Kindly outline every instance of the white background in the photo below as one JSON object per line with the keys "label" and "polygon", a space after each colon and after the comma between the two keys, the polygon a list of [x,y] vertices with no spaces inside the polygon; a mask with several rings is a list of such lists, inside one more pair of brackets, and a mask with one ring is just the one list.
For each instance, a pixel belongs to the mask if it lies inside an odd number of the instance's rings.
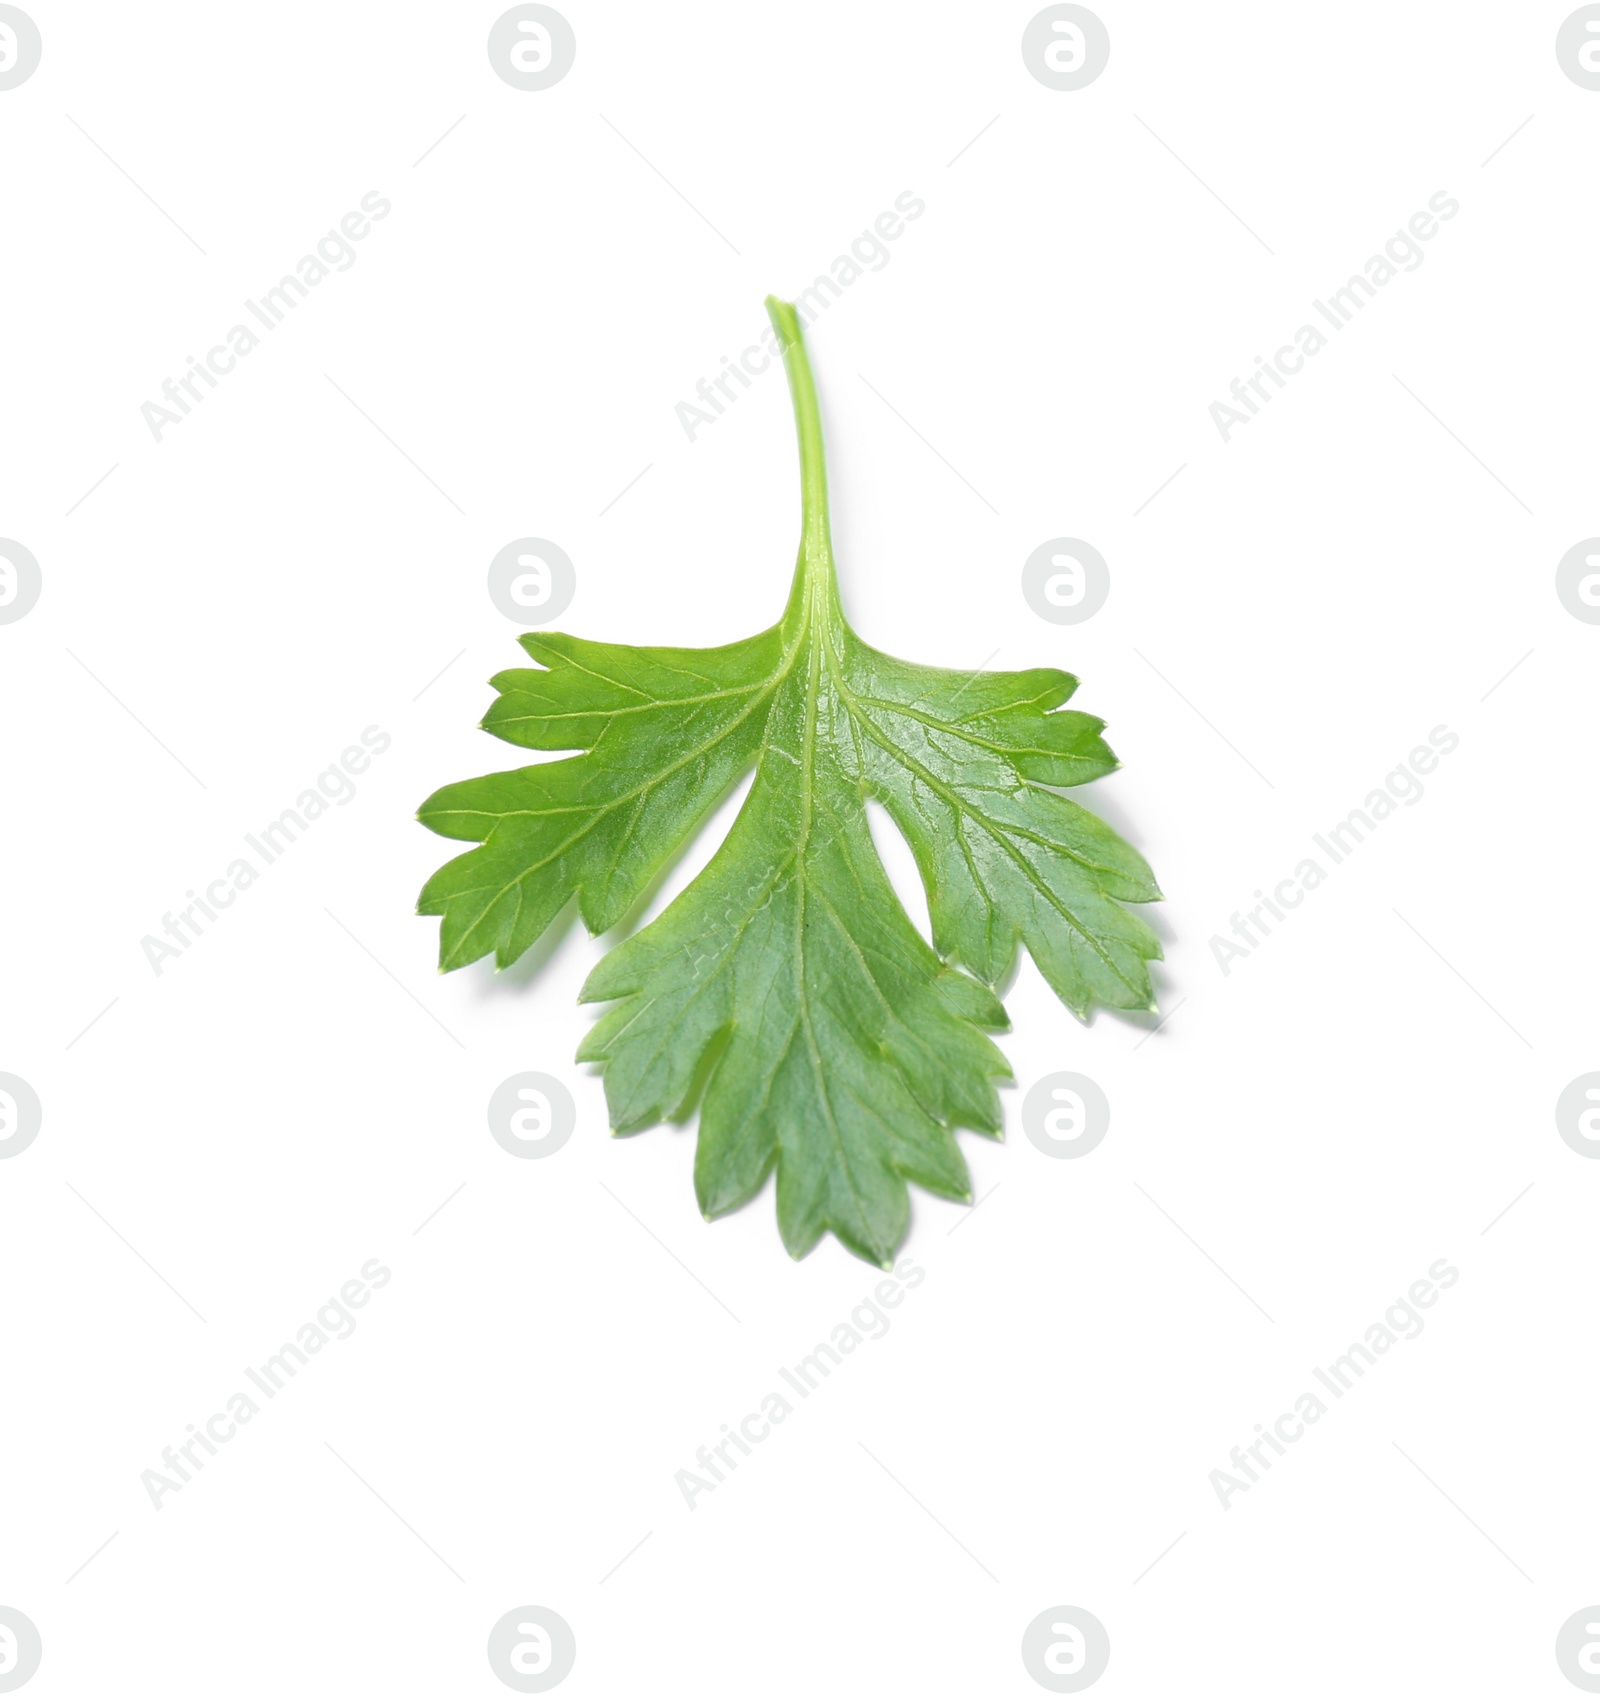
{"label": "white background", "polygon": [[[1600,99],[1561,75],[1552,46],[1567,4],[1099,5],[1113,52],[1091,88],[1055,94],[1028,75],[1018,47],[1033,5],[564,5],[578,61],[554,90],[522,94],[493,75],[484,46],[499,5],[29,6],[44,62],[0,103],[6,321],[0,527],[41,561],[39,606],[0,634],[8,829],[0,1061],[42,1097],[44,1132],[0,1173],[4,1484],[0,1595],[43,1633],[37,1693],[495,1692],[488,1628],[520,1603],[558,1610],[578,1636],[570,1693],[1032,1692],[1021,1632],[1052,1604],[1090,1609],[1112,1636],[1104,1693],[1564,1692],[1554,1633],[1596,1595],[1593,1328],[1599,1172],[1556,1137],[1556,1095],[1593,1067],[1595,645],[1554,594],[1556,560],[1597,523],[1594,163]],[[592,1016],[575,993],[604,944],[569,929],[532,964],[439,977],[415,892],[455,847],[411,819],[437,785],[520,762],[475,727],[516,634],[484,592],[488,559],[513,536],[557,539],[578,572],[565,630],[617,641],[716,645],[770,624],[786,595],[799,514],[790,402],[774,370],[691,445],[673,409],[762,329],[761,296],[801,289],[906,189],[928,210],[809,332],[827,426],[845,605],[869,641],[930,664],[1069,667],[1125,766],[1083,796],[1144,849],[1162,882],[1164,1024],[1066,1015],[1025,960],[1009,993],[1007,1140],[965,1136],[977,1212],[916,1195],[907,1249],[927,1278],[872,1341],[692,1513],[673,1479],[843,1318],[879,1276],[829,1240],[797,1265],[780,1248],[771,1194],[713,1226],[694,1207],[691,1130],[608,1139],[601,1082],[570,1059]],[[374,1255],[394,1278],[336,1343],[159,1512],[139,1479]],[[331,812],[159,978],[139,942],[374,723],[394,745]],[[1406,1341],[1226,1511],[1207,1479],[1441,1256],[1462,1276]],[[1257,420],[1224,445],[1206,411],[1442,189],[1462,210]],[[1209,943],[1440,724],[1461,748],[1268,942],[1224,977]],[[374,188],[394,205],[357,253],[158,444],[139,412]],[[1061,1068],[1090,1074],[1112,1101],[1111,1135],[1085,1160],[1052,1162],[1020,1134],[1023,1090]],[[578,1133],[549,1161],[514,1161],[486,1132],[488,1094],[523,1068],[559,1076],[578,1100]],[[1021,598],[1023,558],[1056,535],[1089,538],[1111,564],[1111,598],[1088,624],[1048,625]],[[703,865],[724,810],[661,897]]]}

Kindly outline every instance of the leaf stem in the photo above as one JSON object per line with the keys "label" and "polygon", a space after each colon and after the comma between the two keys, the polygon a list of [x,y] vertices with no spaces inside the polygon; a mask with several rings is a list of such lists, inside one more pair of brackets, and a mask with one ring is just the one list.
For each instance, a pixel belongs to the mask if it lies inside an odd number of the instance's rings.
{"label": "leaf stem", "polygon": [[791,393],[799,441],[802,501],[802,538],[796,576],[796,592],[804,585],[835,593],[835,577],[831,544],[824,449],[819,403],[804,341],[800,317],[794,305],[769,294],[764,305],[780,341]]}

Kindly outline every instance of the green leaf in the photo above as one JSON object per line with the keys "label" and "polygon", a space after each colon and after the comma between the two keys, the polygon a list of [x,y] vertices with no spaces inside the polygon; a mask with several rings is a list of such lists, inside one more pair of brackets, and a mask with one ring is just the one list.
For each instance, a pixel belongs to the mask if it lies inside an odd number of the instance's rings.
{"label": "green leaf", "polygon": [[[718,649],[631,648],[542,633],[521,638],[537,668],[502,672],[484,728],[519,747],[584,753],[444,787],[418,813],[436,833],[477,843],[429,879],[418,911],[441,918],[440,966],[450,970],[491,953],[502,967],[526,952],[572,899],[592,934],[619,926],[712,809],[753,765],[753,785],[726,839],[703,870],[657,919],[613,949],[588,976],[581,1000],[612,1003],[583,1042],[578,1059],[602,1064],[613,1129],[625,1134],[700,1111],[694,1183],[708,1219],[747,1203],[776,1169],[779,1228],[791,1255],[805,1255],[827,1231],[864,1258],[888,1266],[908,1227],[908,1181],[944,1197],[971,1200],[956,1128],[1000,1134],[997,1081],[1010,1071],[988,1033],[1007,1025],[995,991],[1023,946],[1070,1010],[1154,1008],[1147,963],[1161,954],[1155,933],[1123,905],[1160,899],[1145,860],[1100,820],[1059,792],[1116,768],[1098,718],[1064,707],[1078,681],[1057,669],[965,674],[902,662],[862,643],[843,618],[832,557],[818,405],[794,307],[768,298],[793,391],[801,449],[803,537],[788,605],[777,626]],[[866,799],[880,801],[912,848],[927,893],[934,945],[923,939],[891,888],[868,831]]]}

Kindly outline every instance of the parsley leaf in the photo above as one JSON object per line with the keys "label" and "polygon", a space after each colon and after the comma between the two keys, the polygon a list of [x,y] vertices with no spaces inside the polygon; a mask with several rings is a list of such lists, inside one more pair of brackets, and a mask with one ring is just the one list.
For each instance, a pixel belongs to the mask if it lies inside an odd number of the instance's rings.
{"label": "parsley leaf", "polygon": [[[970,1201],[970,1182],[954,1129],[1001,1132],[996,1084],[1010,1069],[987,1034],[1008,1024],[995,991],[1023,944],[1061,1000],[1082,1019],[1096,1007],[1153,1008],[1147,963],[1162,953],[1154,932],[1122,905],[1160,899],[1145,860],[1096,817],[1059,792],[1115,769],[1100,719],[1063,707],[1078,681],[1058,669],[966,674],[899,661],[862,643],[842,616],[830,539],[819,410],[795,308],[768,298],[792,388],[800,440],[804,524],[798,564],[782,621],[758,635],[718,649],[639,648],[533,632],[520,640],[538,668],[501,672],[484,728],[519,747],[583,753],[441,788],[418,811],[431,830],[480,845],[446,864],[423,888],[418,912],[441,918],[441,968],[455,969],[490,953],[504,967],[533,945],[573,898],[591,934],[617,927],[717,803],[753,764],[750,794],[712,861],[654,921],[612,949],[588,976],[581,1000],[611,1003],[582,1044],[578,1059],[602,1064],[613,1129],[626,1134],[700,1110],[694,1182],[707,1219],[747,1203],[776,1168],[779,1230],[796,1258],[830,1231],[855,1253],[887,1267],[908,1228],[908,1180],[942,1196]],[[869,834],[865,798],[879,800],[912,847],[927,892],[935,947],[922,938],[892,889]]]}

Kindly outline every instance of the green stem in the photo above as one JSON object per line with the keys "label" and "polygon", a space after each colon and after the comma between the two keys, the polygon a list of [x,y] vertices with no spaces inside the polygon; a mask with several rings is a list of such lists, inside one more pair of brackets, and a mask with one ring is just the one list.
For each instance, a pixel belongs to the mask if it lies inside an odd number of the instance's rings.
{"label": "green stem", "polygon": [[800,317],[794,305],[769,295],[764,305],[780,341],[791,393],[799,442],[802,500],[802,538],[796,576],[796,592],[803,584],[833,593],[835,582],[830,533],[823,437],[817,394],[804,342]]}

